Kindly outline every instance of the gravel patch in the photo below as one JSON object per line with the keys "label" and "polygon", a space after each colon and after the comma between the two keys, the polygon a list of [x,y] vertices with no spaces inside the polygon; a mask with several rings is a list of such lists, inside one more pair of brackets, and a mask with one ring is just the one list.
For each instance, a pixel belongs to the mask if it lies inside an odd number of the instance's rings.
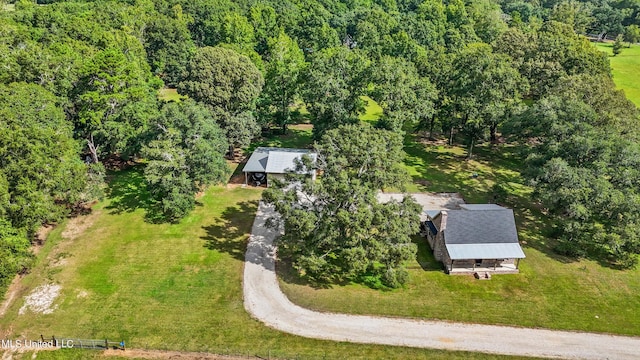
{"label": "gravel patch", "polygon": [[25,304],[20,308],[19,313],[20,315],[24,314],[28,310],[29,310],[35,313],[50,314],[58,307],[53,305],[53,303],[58,296],[62,286],[55,284],[48,284],[40,286],[33,290],[31,294],[25,297]]}

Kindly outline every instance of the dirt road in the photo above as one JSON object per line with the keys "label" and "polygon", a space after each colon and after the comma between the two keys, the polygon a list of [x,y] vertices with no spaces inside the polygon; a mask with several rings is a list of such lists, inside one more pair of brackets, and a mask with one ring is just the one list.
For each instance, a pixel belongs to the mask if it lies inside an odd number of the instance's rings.
{"label": "dirt road", "polygon": [[267,325],[281,331],[306,337],[338,341],[430,348],[540,357],[576,359],[614,359],[619,360],[640,358],[640,338],[599,334],[459,323],[367,316],[315,312],[293,304],[280,290],[275,273],[275,248],[272,243],[278,232],[264,227],[266,218],[274,215],[273,209],[261,203],[258,209],[246,255],[243,286],[245,307],[250,314]]}

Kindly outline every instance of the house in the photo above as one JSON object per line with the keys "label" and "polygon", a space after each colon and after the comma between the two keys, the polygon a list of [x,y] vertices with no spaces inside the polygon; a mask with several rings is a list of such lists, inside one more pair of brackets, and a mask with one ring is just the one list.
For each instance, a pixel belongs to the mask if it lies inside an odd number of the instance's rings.
{"label": "house", "polygon": [[[245,176],[245,184],[251,183],[257,185],[265,184],[269,187],[269,181],[275,179],[283,179],[285,173],[296,171],[296,160],[300,161],[303,155],[309,155],[314,162],[316,159],[316,154],[306,149],[283,148],[269,147],[257,147],[245,165],[243,169]],[[309,174],[315,181],[316,175],[315,170],[310,170]]]}
{"label": "house", "polygon": [[526,257],[519,243],[513,211],[509,209],[493,204],[461,204],[459,210],[424,211],[428,218],[421,226],[422,233],[425,234],[436,259],[444,263],[446,272],[450,274],[499,273],[519,273],[519,260]]}

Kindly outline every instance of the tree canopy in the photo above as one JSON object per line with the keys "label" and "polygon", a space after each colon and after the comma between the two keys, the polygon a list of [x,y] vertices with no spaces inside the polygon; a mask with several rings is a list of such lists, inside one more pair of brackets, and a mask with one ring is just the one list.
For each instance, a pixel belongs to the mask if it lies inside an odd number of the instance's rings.
{"label": "tree canopy", "polygon": [[142,154],[148,161],[145,171],[145,178],[150,187],[151,194],[161,205],[163,215],[169,220],[174,221],[181,219],[195,206],[194,195],[208,184],[224,182],[229,174],[229,170],[224,158],[228,146],[222,131],[209,111],[191,100],[178,103],[169,103],[163,106],[159,117],[151,121],[149,135],[151,140],[142,150]]}
{"label": "tree canopy", "polygon": [[[526,149],[527,168],[524,172],[557,225],[562,251],[579,255],[621,259],[619,266],[633,266],[638,236],[631,228],[637,224],[637,185],[633,180],[638,132],[638,111],[613,84],[608,56],[590,43],[587,37],[617,39],[616,51],[639,40],[640,4],[624,0],[548,0],[536,2],[520,0],[379,0],[371,1],[313,0],[283,1],[225,0],[203,1],[167,0],[107,1],[17,1],[13,11],[0,11],[0,124],[0,214],[13,237],[30,236],[38,226],[61,218],[72,208],[100,196],[106,165],[117,159],[145,163],[148,188],[168,219],[175,220],[187,214],[195,202],[194,194],[206,184],[225,180],[221,151],[233,156],[259,136],[261,127],[277,126],[286,131],[294,108],[312,122],[314,140],[347,138],[369,144],[351,132],[364,110],[366,95],[378,102],[384,112],[377,126],[392,132],[362,131],[386,144],[403,135],[427,135],[467,145],[470,157],[477,142],[514,141]],[[357,269],[329,261],[327,266],[343,267],[350,278],[370,275],[392,286],[402,275],[383,278],[379,270],[398,269],[394,260],[384,264],[360,262]],[[162,86],[178,89],[184,104],[165,104],[157,99]],[[352,221],[376,228],[383,226],[368,218],[386,211],[376,205]],[[339,195],[326,176],[320,194]],[[387,185],[353,185],[369,197],[369,188]],[[353,176],[346,170],[330,176]]]}
{"label": "tree canopy", "polygon": [[338,281],[361,281],[375,287],[382,286],[398,287],[407,281],[407,274],[402,264],[415,256],[416,248],[409,237],[417,231],[421,207],[408,196],[401,202],[378,203],[376,193],[383,187],[402,187],[408,176],[399,165],[403,157],[402,140],[399,134],[385,130],[375,129],[367,125],[343,125],[335,129],[327,131],[316,148],[318,159],[315,166],[306,161],[300,167],[315,167],[323,173],[321,181],[315,182],[307,179],[299,186],[290,186],[291,182],[301,181],[300,175],[291,175],[289,182],[281,183],[265,191],[264,200],[273,205],[282,217],[285,233],[278,241],[280,253],[292,260],[294,267],[304,278],[319,284]]}
{"label": "tree canopy", "polygon": [[195,100],[205,104],[215,116],[220,125],[225,132],[233,153],[233,147],[245,147],[256,136],[259,130],[254,114],[256,102],[264,84],[264,79],[261,73],[249,58],[230,49],[219,47],[206,47],[198,50],[189,64],[188,71],[184,81],[179,84],[178,90]]}

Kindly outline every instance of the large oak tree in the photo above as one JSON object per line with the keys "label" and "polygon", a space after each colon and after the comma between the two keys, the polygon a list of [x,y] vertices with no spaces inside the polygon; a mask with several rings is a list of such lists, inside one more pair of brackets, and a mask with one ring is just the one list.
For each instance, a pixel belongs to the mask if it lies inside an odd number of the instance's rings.
{"label": "large oak tree", "polygon": [[[406,282],[408,274],[402,264],[416,255],[416,248],[409,237],[418,231],[420,206],[408,196],[401,202],[378,203],[376,195],[380,189],[390,187],[401,188],[408,177],[400,165],[404,156],[402,149],[402,136],[389,130],[375,129],[366,124],[340,126],[325,133],[316,149],[318,155],[317,168],[322,174],[318,182],[292,174],[287,182],[278,184],[268,189],[264,194],[265,201],[274,205],[280,216],[285,233],[278,241],[280,254],[291,260],[295,269],[305,278],[316,283],[348,281],[360,281],[375,287],[384,286],[396,287]],[[301,167],[313,166],[309,161],[302,161]],[[289,186],[301,181],[300,186]]]}

